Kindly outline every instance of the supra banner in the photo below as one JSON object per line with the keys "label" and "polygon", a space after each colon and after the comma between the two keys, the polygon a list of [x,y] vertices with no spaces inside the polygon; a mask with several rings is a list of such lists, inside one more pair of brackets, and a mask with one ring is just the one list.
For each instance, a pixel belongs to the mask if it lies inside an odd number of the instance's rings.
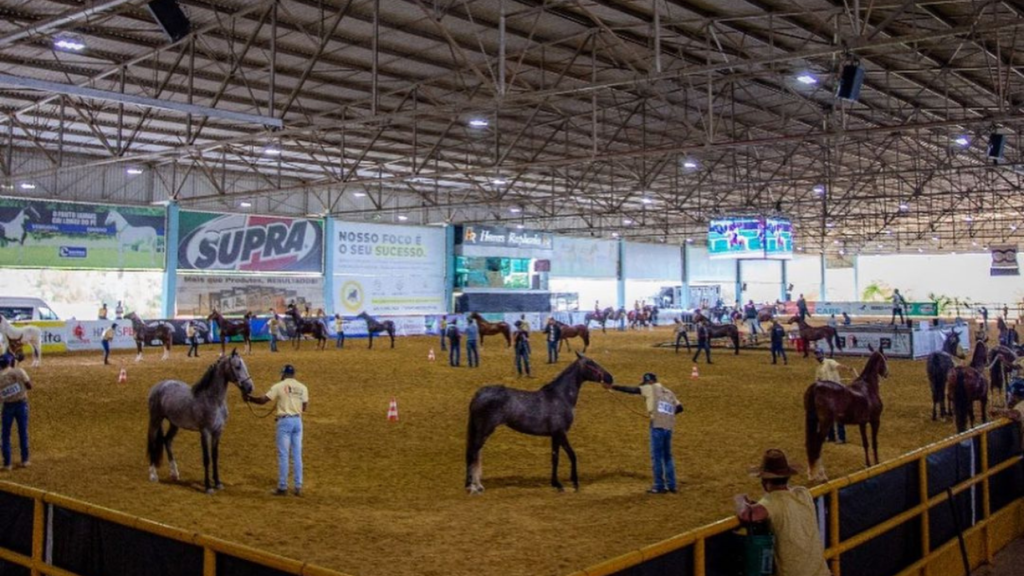
{"label": "supra banner", "polygon": [[445,236],[443,230],[434,228],[397,226],[337,221],[333,252],[335,268],[336,311],[342,314],[356,314],[365,310],[370,314],[393,315],[428,314],[444,312]]}
{"label": "supra banner", "polygon": [[177,278],[176,307],[178,315],[205,317],[214,309],[225,315],[242,315],[249,311],[262,314],[271,308],[282,313],[289,303],[295,303],[301,311],[307,306],[314,310],[323,307],[323,278],[318,276],[225,275],[179,274]]}
{"label": "supra banner", "polygon": [[137,207],[49,202],[9,199],[0,199],[0,266],[46,267],[52,268],[133,269],[161,269],[164,263],[165,229],[165,214],[162,208]]}
{"label": "supra banner", "polygon": [[225,214],[181,211],[179,218],[178,270],[282,272],[321,272],[323,265],[323,223],[318,220],[236,214]]}

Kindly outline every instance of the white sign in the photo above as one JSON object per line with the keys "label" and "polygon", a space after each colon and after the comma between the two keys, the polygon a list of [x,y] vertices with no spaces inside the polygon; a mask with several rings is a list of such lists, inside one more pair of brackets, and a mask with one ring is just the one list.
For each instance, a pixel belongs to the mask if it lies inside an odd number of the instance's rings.
{"label": "white sign", "polygon": [[115,336],[111,344],[111,349],[134,349],[136,345],[131,320],[115,320],[67,321],[66,326],[66,345],[68,351],[96,350],[100,349],[103,331],[115,323],[119,326],[115,330]]}
{"label": "white sign", "polygon": [[[869,331],[843,328],[838,335],[844,344],[843,349],[835,352],[847,355],[868,355],[872,354],[870,347],[876,350],[883,349],[888,357],[907,358],[912,357],[912,337],[910,331],[905,330],[893,331]],[[818,345],[828,347],[822,340]]]}
{"label": "white sign", "polygon": [[551,273],[553,276],[574,278],[616,278],[618,268],[618,243],[610,240],[602,240],[556,236],[554,240],[554,250]]}
{"label": "white sign", "polygon": [[383,316],[442,313],[445,309],[445,230],[433,228],[398,226],[337,221],[332,250],[335,266],[334,286],[335,292],[335,311],[344,315],[353,315],[365,311],[372,315]]}

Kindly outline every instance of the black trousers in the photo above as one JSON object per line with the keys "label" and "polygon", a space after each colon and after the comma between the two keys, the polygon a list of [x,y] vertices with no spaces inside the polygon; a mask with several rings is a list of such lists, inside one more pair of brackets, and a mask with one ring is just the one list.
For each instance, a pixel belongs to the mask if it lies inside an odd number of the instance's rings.
{"label": "black trousers", "polygon": [[691,349],[690,340],[689,342],[688,336],[685,330],[681,330],[677,335],[675,343],[675,352],[678,353],[679,349],[679,345],[681,340],[685,341],[685,343],[688,353]]}
{"label": "black trousers", "polygon": [[696,352],[693,358],[693,362],[697,362],[702,349],[705,352],[706,362],[710,364],[711,362],[711,353],[710,346],[708,342],[698,342]]}
{"label": "black trousers", "polygon": [[192,356],[198,357],[198,337],[194,336],[189,339],[190,347],[187,356],[191,357]]}
{"label": "black trousers", "polygon": [[904,324],[905,322],[904,314],[902,308],[894,307],[892,314],[891,324],[895,324],[895,319],[898,314],[900,318],[900,324]]}
{"label": "black trousers", "polygon": [[775,364],[777,363],[777,356],[781,356],[784,362],[788,364],[788,360],[782,343],[772,343],[771,347],[772,363]]}

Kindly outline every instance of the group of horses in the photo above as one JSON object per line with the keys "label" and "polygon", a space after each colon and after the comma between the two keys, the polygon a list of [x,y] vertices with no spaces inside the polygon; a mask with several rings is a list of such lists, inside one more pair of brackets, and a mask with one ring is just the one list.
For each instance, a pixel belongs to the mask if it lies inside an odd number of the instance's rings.
{"label": "group of horses", "polygon": [[[483,346],[485,337],[492,335],[503,335],[508,348],[512,343],[512,327],[505,321],[491,322],[475,311],[468,315],[469,319],[475,322],[478,327],[481,347]],[[583,342],[584,346],[581,352],[585,353],[590,344],[590,331],[586,324],[571,325],[557,321],[556,322],[560,329],[559,350],[564,342],[567,350],[572,351],[570,340],[574,338],[580,338]]]}
{"label": "group of horses", "polygon": [[657,306],[645,305],[639,308],[627,312],[625,308],[616,309],[612,307],[587,312],[584,317],[584,326],[588,327],[593,323],[597,323],[601,328],[603,333],[607,332],[607,322],[617,323],[624,322],[629,329],[652,328],[657,325],[659,310]]}

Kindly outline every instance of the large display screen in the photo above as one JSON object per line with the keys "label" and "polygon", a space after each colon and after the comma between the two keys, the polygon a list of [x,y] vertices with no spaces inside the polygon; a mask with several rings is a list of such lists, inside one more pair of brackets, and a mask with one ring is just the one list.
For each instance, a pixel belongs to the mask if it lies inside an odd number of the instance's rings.
{"label": "large display screen", "polygon": [[530,271],[531,259],[523,258],[488,257],[471,257],[457,256],[456,261],[456,267],[455,288],[491,288],[521,290],[530,289],[531,285]]}
{"label": "large display screen", "polygon": [[784,259],[792,257],[792,224],[788,219],[775,217],[767,218],[752,216],[718,218],[710,221],[708,235],[708,248],[710,258],[753,259]]}

